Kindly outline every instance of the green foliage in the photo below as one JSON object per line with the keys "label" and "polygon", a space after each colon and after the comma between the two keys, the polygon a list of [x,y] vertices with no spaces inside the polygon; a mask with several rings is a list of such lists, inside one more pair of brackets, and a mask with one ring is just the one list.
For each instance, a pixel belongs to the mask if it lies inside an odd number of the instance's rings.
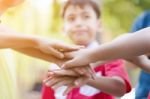
{"label": "green foliage", "polygon": [[141,7],[134,4],[135,3],[131,0],[104,0],[104,3],[103,8],[104,6],[103,13],[103,20],[104,24],[112,33],[113,37],[117,37],[115,36],[122,34],[120,33],[125,33],[130,31],[131,27],[132,24],[134,20],[139,14],[140,13],[143,11]]}

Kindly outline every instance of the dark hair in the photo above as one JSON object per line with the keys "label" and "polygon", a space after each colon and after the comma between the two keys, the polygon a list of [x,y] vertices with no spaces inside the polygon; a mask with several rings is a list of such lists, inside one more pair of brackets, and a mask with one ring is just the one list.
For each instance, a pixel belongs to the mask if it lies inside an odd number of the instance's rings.
{"label": "dark hair", "polygon": [[97,18],[100,18],[101,14],[100,9],[97,3],[93,0],[68,0],[65,4],[63,9],[62,12],[62,16],[63,18],[67,9],[70,5],[78,6],[82,8],[83,7],[86,5],[90,5],[92,7],[95,12],[97,16]]}

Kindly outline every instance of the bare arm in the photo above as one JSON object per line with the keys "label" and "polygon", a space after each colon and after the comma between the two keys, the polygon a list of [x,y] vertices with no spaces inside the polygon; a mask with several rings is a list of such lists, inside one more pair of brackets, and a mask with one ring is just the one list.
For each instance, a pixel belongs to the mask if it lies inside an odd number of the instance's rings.
{"label": "bare arm", "polygon": [[98,48],[92,50],[90,54],[91,55],[93,60],[97,61],[98,60],[103,60],[119,58],[127,58],[132,56],[136,56],[144,54],[150,52],[150,27],[146,28],[142,30],[137,32],[138,33],[128,34],[124,36],[119,37],[113,41],[107,44],[105,44],[101,46]]}
{"label": "bare arm", "polygon": [[10,29],[5,26],[0,25],[0,49],[3,48],[34,48],[32,49],[36,48],[44,53],[52,55],[58,58],[64,58],[64,53],[63,55],[62,51],[74,51],[79,49],[81,47],[77,46],[72,46],[65,44],[61,42],[55,41],[50,41],[49,39],[41,37],[34,36],[30,35],[26,35],[20,34],[16,32],[15,31]]}
{"label": "bare arm", "polygon": [[109,60],[121,58],[125,58],[126,59],[131,57],[136,56],[142,55],[147,53],[150,52],[150,27],[149,27],[135,33],[129,34],[128,34],[124,36],[119,37],[113,41],[109,43],[101,45],[97,48],[90,49],[85,49],[78,52],[79,54],[75,56],[72,60],[67,62],[63,67],[66,68],[80,66],[84,66],[90,63],[93,63],[98,61]]}
{"label": "bare arm", "polygon": [[126,60],[134,64],[142,69],[147,72],[150,73],[150,61],[146,55],[140,55],[142,56],[132,57],[129,59]]}
{"label": "bare arm", "polygon": [[50,62],[57,64],[59,66],[60,66],[66,61],[62,59],[59,59],[49,54],[47,54],[43,52],[38,49],[34,48],[21,48],[19,49],[13,49],[15,50],[22,53],[30,56],[33,57],[44,60]]}
{"label": "bare arm", "polygon": [[126,92],[126,87],[125,83],[122,78],[118,77],[96,77],[95,80],[90,79],[88,83],[90,85],[102,91],[103,92],[116,96],[121,97],[119,96],[123,96]]}
{"label": "bare arm", "polygon": [[30,47],[37,46],[38,42],[37,44],[36,38],[30,35],[31,36],[21,34],[16,32],[15,31],[10,29],[5,26],[0,25],[0,48],[15,48]]}

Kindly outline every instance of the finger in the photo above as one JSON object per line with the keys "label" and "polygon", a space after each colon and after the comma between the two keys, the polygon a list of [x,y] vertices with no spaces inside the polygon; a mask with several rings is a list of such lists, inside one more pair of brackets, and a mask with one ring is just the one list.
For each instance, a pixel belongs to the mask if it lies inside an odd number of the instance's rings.
{"label": "finger", "polygon": [[50,54],[56,57],[61,59],[64,58],[64,54],[56,49],[55,49],[51,47],[49,47],[49,54]]}
{"label": "finger", "polygon": [[79,67],[73,69],[80,75],[83,75],[84,73],[84,72],[80,67],[78,68]]}
{"label": "finger", "polygon": [[43,79],[43,83],[47,84],[46,83],[52,78],[50,77],[46,78],[44,81]]}
{"label": "finger", "polygon": [[89,67],[86,66],[85,68],[82,68],[83,74],[85,76],[88,78],[92,78],[93,73],[92,75],[91,72],[89,68]]}
{"label": "finger", "polygon": [[93,78],[92,77],[93,74],[91,72],[89,67],[87,66],[83,67],[77,67],[72,69],[77,73],[79,74],[77,75],[83,75],[89,78]]}
{"label": "finger", "polygon": [[68,52],[64,53],[65,60],[66,59],[72,59],[73,57],[73,52]]}
{"label": "finger", "polygon": [[77,77],[78,76],[76,72],[75,72],[71,69],[66,69],[68,70],[63,69],[59,69],[61,70],[53,71],[53,72],[55,76],[72,76]]}
{"label": "finger", "polygon": [[52,86],[58,82],[62,80],[59,78],[53,78],[51,79],[45,83],[47,87],[48,86]]}
{"label": "finger", "polygon": [[57,43],[53,46],[56,48],[60,51],[66,52],[71,51],[75,51],[85,47],[81,46],[70,45],[59,43]]}
{"label": "finger", "polygon": [[62,65],[62,68],[67,69],[77,67],[81,67],[86,65],[79,65],[81,64],[77,61],[81,61],[82,60],[73,59],[67,62]]}
{"label": "finger", "polygon": [[96,76],[95,73],[95,71],[91,68],[93,67],[89,66],[86,68],[88,73],[86,74],[89,74],[89,78],[92,78],[94,80]]}
{"label": "finger", "polygon": [[92,69],[90,69],[92,74],[93,74],[92,77],[94,81],[96,78],[96,73],[94,69],[90,66],[88,66]]}
{"label": "finger", "polygon": [[75,80],[74,84],[79,87],[85,85],[88,81],[89,79],[87,77],[83,76],[84,77],[80,77],[76,80]]}
{"label": "finger", "polygon": [[69,85],[72,81],[68,80],[63,80],[65,81],[62,81],[52,86],[52,89],[56,89],[60,87],[65,85]]}
{"label": "finger", "polygon": [[49,77],[53,77],[54,75],[55,74],[51,71],[48,71],[47,75],[47,79]]}
{"label": "finger", "polygon": [[63,94],[64,96],[68,94],[74,87],[75,89],[75,86],[71,84],[69,85],[68,86],[66,90],[65,90]]}

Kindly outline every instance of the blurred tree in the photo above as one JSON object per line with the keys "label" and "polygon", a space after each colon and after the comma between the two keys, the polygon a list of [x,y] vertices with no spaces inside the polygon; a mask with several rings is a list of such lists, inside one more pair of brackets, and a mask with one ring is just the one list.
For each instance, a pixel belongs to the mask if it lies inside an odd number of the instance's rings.
{"label": "blurred tree", "polygon": [[51,21],[50,25],[51,23],[50,27],[50,31],[54,33],[58,33],[60,30],[60,26],[61,28],[62,23],[60,15],[62,15],[60,13],[61,9],[61,5],[59,1],[58,3],[58,0],[53,0],[52,7],[52,15],[51,19],[52,17]]}
{"label": "blurred tree", "polygon": [[122,33],[124,33],[130,31],[130,28],[132,23],[134,19],[142,10],[140,6],[136,6],[133,2],[134,1],[128,0],[104,0],[104,4],[103,8],[104,6],[103,13],[103,22],[110,31],[112,31],[113,38],[114,37],[115,37],[121,34]]}

